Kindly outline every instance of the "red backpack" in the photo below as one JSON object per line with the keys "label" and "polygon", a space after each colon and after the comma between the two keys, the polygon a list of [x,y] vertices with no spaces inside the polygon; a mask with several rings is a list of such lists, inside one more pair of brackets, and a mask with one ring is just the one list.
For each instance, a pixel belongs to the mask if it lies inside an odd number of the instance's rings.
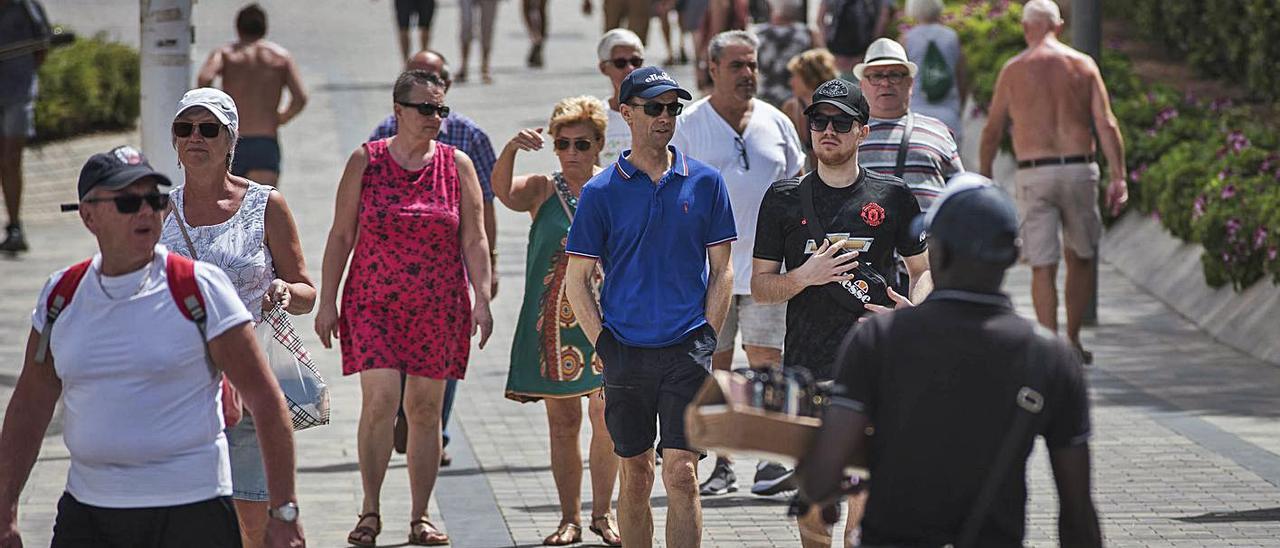
{"label": "red backpack", "polygon": [[[194,270],[194,260],[170,252],[167,257],[165,266],[170,293],[183,316],[195,324],[200,333],[208,363],[215,373],[220,375],[214,367],[212,358],[208,350],[206,334],[206,317],[203,297],[198,288]],[[91,259],[76,264],[67,269],[50,293],[46,303],[47,309],[45,326],[41,333],[35,357],[36,363],[45,363],[49,348],[51,333],[56,319],[69,304],[91,264]],[[237,392],[224,377],[221,381],[223,417],[227,428],[234,426],[242,417],[241,403]]]}

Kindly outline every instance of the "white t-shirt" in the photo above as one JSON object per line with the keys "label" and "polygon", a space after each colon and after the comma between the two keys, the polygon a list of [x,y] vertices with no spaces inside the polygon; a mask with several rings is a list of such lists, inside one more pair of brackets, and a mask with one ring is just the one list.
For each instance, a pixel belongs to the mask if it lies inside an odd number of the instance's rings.
{"label": "white t-shirt", "polygon": [[623,151],[631,148],[631,135],[629,127],[620,112],[608,108],[608,98],[601,100],[605,102],[608,119],[605,134],[605,142],[600,157],[600,166],[606,167],[615,162]]}
{"label": "white t-shirt", "polygon": [[[229,457],[221,410],[220,377],[211,372],[197,326],[181,314],[168,288],[165,270],[166,247],[157,244],[155,259],[145,268],[120,276],[98,278],[102,255],[96,255],[73,298],[54,324],[50,344],[56,373],[61,380],[64,412],[64,441],[71,455],[66,491],[84,504],[110,508],[132,508],[182,505],[232,494]],[[196,263],[195,276],[205,303],[207,335],[210,340],[252,319],[226,274],[214,265]],[[39,332],[45,327],[47,297],[66,269],[53,274],[44,286],[32,315],[32,325]]]}
{"label": "white t-shirt", "polygon": [[732,264],[734,272],[734,294],[749,295],[754,241],[761,200],[774,181],[795,176],[803,166],[804,155],[799,137],[787,116],[778,109],[759,99],[752,99],[753,111],[742,137],[711,106],[708,98],[703,98],[686,107],[679,119],[672,144],[689,156],[717,168],[725,181],[733,211],[738,237],[732,248]]}

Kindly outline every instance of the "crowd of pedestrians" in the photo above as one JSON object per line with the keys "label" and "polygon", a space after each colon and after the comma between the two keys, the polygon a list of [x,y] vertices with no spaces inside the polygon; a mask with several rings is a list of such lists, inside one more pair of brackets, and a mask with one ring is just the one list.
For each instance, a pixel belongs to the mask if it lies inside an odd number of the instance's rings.
{"label": "crowd of pedestrians", "polygon": [[[729,370],[740,347],[750,368],[803,368],[833,391],[817,443],[796,469],[761,461],[751,491],[762,496],[797,490],[810,508],[798,516],[803,546],[831,546],[834,504],[846,499],[848,544],[1020,544],[1026,494],[1020,481],[1033,437],[1044,435],[1059,485],[1064,540],[1096,546],[1099,534],[1089,492],[1088,409],[1079,338],[1081,303],[1094,288],[1081,277],[1097,254],[1097,170],[1090,128],[1096,126],[1109,166],[1123,166],[1123,146],[1094,62],[1055,40],[1062,20],[1051,0],[1030,0],[1023,21],[1028,48],[1002,70],[982,143],[981,172],[989,174],[996,144],[1010,120],[1018,162],[1017,205],[985,176],[963,173],[956,133],[965,86],[955,35],[938,23],[939,0],[907,2],[920,24],[898,42],[882,37],[895,12],[885,0],[824,0],[811,27],[798,0],[776,0],[753,31],[748,3],[726,0],[657,5],[660,18],[674,8],[692,28],[706,80],[701,98],[644,57],[651,1],[605,0],[606,29],[597,46],[598,69],[612,84],[610,97],[569,96],[553,106],[547,125],[522,129],[495,151],[478,123],[449,108],[450,86],[465,75],[471,24],[465,22],[462,70],[452,71],[441,53],[425,48],[435,2],[395,1],[407,64],[393,84],[389,115],[350,156],[340,177],[318,286],[309,278],[294,217],[277,185],[281,161],[276,129],[303,111],[307,96],[289,52],[266,40],[266,13],[254,4],[237,14],[238,41],[215,50],[175,111],[171,132],[185,179],[178,189],[129,146],[94,155],[82,168],[75,205],[100,247],[95,258],[51,275],[37,300],[23,369],[0,438],[0,546],[17,546],[16,504],[57,401],[63,400],[71,469],[54,532],[54,546],[296,546],[304,543],[294,487],[293,446],[282,392],[259,345],[270,314],[315,314],[315,330],[323,347],[340,346],[343,376],[358,375],[362,399],[357,438],[363,502],[347,543],[375,547],[382,532],[381,493],[393,449],[407,454],[411,494],[408,543],[443,546],[451,540],[428,516],[428,503],[447,454],[449,409],[476,342],[484,350],[495,325],[489,303],[497,291],[495,203],[531,216],[522,295],[504,395],[517,403],[544,402],[561,519],[545,545],[571,545],[583,541],[581,428],[590,421],[591,514],[586,528],[609,546],[651,546],[655,538],[651,491],[660,476],[667,493],[666,546],[698,546],[702,528],[701,500],[738,490],[731,454],[718,454],[710,476],[700,483],[697,462],[706,455],[686,434],[684,414],[713,370]],[[1068,341],[1017,317],[1000,289],[1005,270],[1021,258],[1032,265],[1037,319],[1056,331],[1055,274],[1061,224],[1068,267]],[[547,27],[545,0],[526,0],[521,6],[530,34],[529,66],[542,66]],[[463,2],[464,22],[481,9],[482,74],[487,81],[496,0]],[[558,162],[552,173],[519,173],[517,159],[549,148]],[[1113,167],[1107,203],[1118,209],[1126,201],[1123,167]],[[423,51],[407,55],[410,23],[422,29]],[[870,467],[872,481],[844,477],[848,462]],[[1018,93],[1046,82],[1075,94]],[[129,345],[140,330],[164,345]]]}

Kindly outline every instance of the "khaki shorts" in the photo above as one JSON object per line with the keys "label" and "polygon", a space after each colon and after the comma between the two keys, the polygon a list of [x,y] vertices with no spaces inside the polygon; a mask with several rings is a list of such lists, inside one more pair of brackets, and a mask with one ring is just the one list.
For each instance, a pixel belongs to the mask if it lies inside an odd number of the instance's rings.
{"label": "khaki shorts", "polygon": [[1062,253],[1062,242],[1080,258],[1090,258],[1095,255],[1101,232],[1101,218],[1097,203],[1100,172],[1096,163],[1036,167],[1017,170],[1015,179],[1017,204],[1021,218],[1022,260],[1032,266],[1056,265]]}
{"label": "khaki shorts", "polygon": [[786,325],[786,303],[764,305],[755,303],[749,295],[733,295],[724,325],[717,339],[716,353],[732,349],[738,332],[741,331],[743,345],[782,349],[785,337]]}

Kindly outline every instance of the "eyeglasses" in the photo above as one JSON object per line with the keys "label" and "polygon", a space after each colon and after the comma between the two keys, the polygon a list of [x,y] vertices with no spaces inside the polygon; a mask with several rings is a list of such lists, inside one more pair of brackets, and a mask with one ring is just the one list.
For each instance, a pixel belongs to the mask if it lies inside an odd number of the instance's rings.
{"label": "eyeglasses", "polygon": [[607,61],[617,69],[621,69],[625,68],[629,65],[634,68],[638,68],[642,66],[644,62],[643,58],[636,56],[629,58],[617,58]]}
{"label": "eyeglasses", "polygon": [[857,120],[850,116],[831,116],[817,114],[809,116],[809,126],[811,131],[816,132],[825,132],[830,123],[836,133],[849,133],[852,129]]}
{"label": "eyeglasses", "polygon": [[735,136],[735,143],[739,156],[739,160],[745,171],[750,171],[750,165],[745,143],[741,137]]}
{"label": "eyeglasses", "polygon": [[425,116],[430,116],[438,114],[440,118],[447,118],[450,112],[450,108],[444,105],[437,105],[430,103],[415,103],[396,101],[396,104],[406,107],[415,108],[420,115]]}
{"label": "eyeglasses", "polygon": [[578,151],[585,152],[590,150],[594,143],[592,141],[585,139],[575,139],[571,141],[568,139],[555,139],[555,149],[562,151],[567,150],[571,145]]}
{"label": "eyeglasses", "polygon": [[873,85],[881,85],[887,81],[890,85],[900,85],[909,74],[905,72],[887,72],[885,73],[864,73],[864,78]]}
{"label": "eyeglasses", "polygon": [[172,131],[175,136],[181,138],[186,138],[190,137],[197,126],[201,136],[207,139],[211,139],[217,137],[220,133],[222,129],[222,125],[214,122],[207,122],[197,123],[180,121],[172,123]]}
{"label": "eyeglasses", "polygon": [[664,109],[667,113],[673,117],[677,116],[683,111],[683,106],[679,101],[669,103],[651,102],[640,104],[630,104],[634,107],[640,107],[647,116],[656,117],[660,116]]}
{"label": "eyeglasses", "polygon": [[155,211],[160,211],[166,209],[169,204],[170,198],[169,194],[153,193],[139,195],[123,195],[110,198],[95,198],[81,200],[86,203],[114,202],[116,210],[122,214],[133,214],[139,211],[144,201]]}

